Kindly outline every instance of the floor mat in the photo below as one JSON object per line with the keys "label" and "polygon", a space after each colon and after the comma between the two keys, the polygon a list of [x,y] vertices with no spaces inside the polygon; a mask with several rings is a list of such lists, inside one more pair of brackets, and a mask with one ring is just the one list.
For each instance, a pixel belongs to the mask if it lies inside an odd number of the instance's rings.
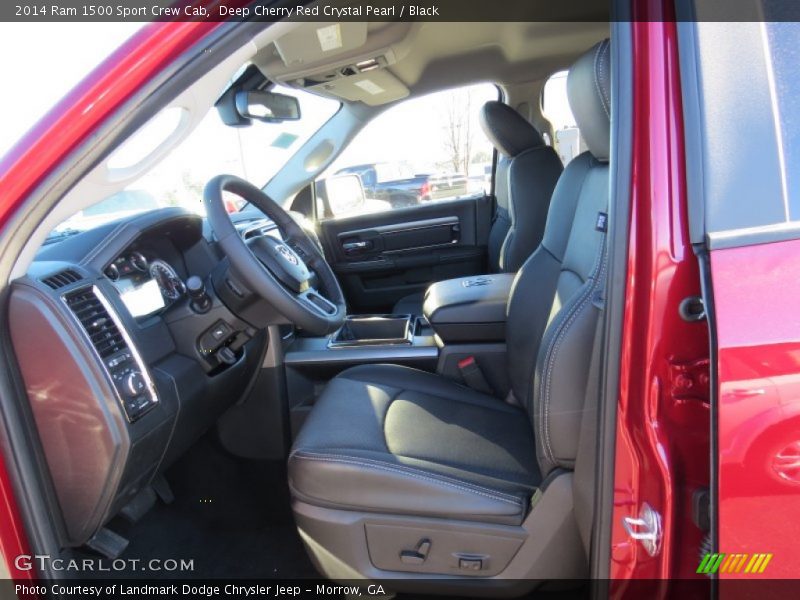
{"label": "floor mat", "polygon": [[[318,576],[304,550],[292,518],[285,466],[283,462],[256,461],[234,458],[218,447],[215,441],[206,436],[167,471],[166,475],[176,499],[169,506],[160,502],[136,524],[131,524],[120,518],[113,520],[109,528],[129,539],[130,543],[122,558],[194,560],[194,570],[190,573],[163,573],[158,576],[181,578],[306,578]],[[137,577],[132,571],[128,576]]]}

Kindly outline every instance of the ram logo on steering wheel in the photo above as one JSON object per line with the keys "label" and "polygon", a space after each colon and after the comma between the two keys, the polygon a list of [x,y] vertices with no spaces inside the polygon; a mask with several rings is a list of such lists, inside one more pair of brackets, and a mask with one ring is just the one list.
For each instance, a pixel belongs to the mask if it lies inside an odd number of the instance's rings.
{"label": "ram logo on steering wheel", "polygon": [[283,258],[293,265],[297,266],[299,263],[297,256],[285,245],[278,245],[276,248]]}

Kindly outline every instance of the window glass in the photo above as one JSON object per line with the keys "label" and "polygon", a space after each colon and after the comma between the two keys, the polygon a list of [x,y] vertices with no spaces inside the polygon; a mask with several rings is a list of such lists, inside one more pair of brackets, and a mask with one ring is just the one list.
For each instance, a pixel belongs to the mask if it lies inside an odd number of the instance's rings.
{"label": "window glass", "polygon": [[775,114],[776,127],[779,133],[783,160],[782,186],[787,206],[788,221],[800,221],[800,77],[798,77],[798,66],[800,62],[800,50],[798,46],[798,35],[800,35],[800,24],[795,22],[764,23],[768,44],[776,99]]}
{"label": "window glass", "polygon": [[[202,195],[205,184],[216,175],[226,173],[240,176],[258,186],[263,186],[284,166],[289,159],[339,108],[339,102],[288,87],[276,86],[273,91],[297,97],[300,102],[301,120],[278,123],[253,122],[250,126],[236,128],[225,125],[214,108],[187,137],[150,171],[123,190],[72,216],[55,229],[50,239],[56,240],[73,232],[89,229],[122,217],[168,206],[181,206],[203,215]],[[231,194],[225,200],[230,211],[238,210],[245,202]],[[150,140],[144,139],[148,131],[147,127],[140,130],[141,135],[130,138],[139,147],[147,147]],[[153,148],[163,140],[163,133],[156,130],[150,134],[156,136]]]}
{"label": "window glass", "polygon": [[[360,179],[364,194],[363,205],[353,207],[352,184],[325,187],[327,195],[318,193],[318,214],[323,218],[340,217],[414,206],[488,193],[491,183],[493,147],[481,130],[478,119],[480,109],[486,101],[499,99],[497,86],[486,83],[448,90],[408,100],[390,108],[367,124],[321,177],[325,179],[355,174]],[[347,199],[341,202],[331,197],[336,189],[348,189]]]}
{"label": "window glass", "polygon": [[555,136],[553,145],[562,161],[565,165],[586,149],[568,102],[566,85],[568,71],[561,71],[551,76],[545,84],[543,92],[542,107],[543,114],[552,124]]}

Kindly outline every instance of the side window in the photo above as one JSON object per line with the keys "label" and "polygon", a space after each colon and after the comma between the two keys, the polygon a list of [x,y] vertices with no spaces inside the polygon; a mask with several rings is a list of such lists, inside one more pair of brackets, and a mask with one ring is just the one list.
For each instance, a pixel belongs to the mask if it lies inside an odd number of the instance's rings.
{"label": "side window", "polygon": [[[335,218],[415,206],[487,193],[491,186],[493,148],[479,126],[479,110],[486,101],[499,99],[497,86],[486,83],[449,90],[407,100],[389,109],[367,124],[322,176],[323,182],[317,184],[318,214],[324,218]],[[363,202],[354,204],[353,195],[354,183],[340,181],[344,176],[359,177],[363,193]],[[333,189],[348,190],[345,200],[338,198]]]}
{"label": "side window", "polygon": [[545,84],[542,99],[542,113],[549,120],[553,127],[555,138],[552,143],[564,165],[568,163],[575,157],[586,149],[577,126],[569,105],[566,88],[567,76],[567,71],[561,71],[552,75]]}

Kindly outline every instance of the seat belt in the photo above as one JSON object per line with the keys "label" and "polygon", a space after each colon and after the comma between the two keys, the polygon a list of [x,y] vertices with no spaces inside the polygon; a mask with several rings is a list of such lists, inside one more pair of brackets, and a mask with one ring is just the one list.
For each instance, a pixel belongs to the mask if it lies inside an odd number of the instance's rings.
{"label": "seat belt", "polygon": [[457,365],[462,378],[468,387],[482,393],[493,395],[494,391],[489,384],[476,360],[474,356],[470,356],[458,361]]}

